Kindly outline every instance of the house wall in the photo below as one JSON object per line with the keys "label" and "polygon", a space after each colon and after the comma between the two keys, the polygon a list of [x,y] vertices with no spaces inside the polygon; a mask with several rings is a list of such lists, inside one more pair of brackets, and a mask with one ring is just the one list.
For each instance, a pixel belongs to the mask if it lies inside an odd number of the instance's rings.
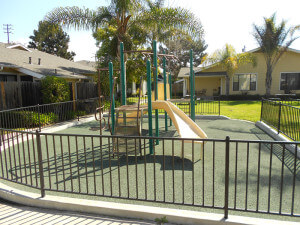
{"label": "house wall", "polygon": [[201,91],[206,90],[205,96],[212,96],[217,94],[220,87],[221,82],[221,78],[219,77],[210,77],[212,78],[206,77],[202,77],[204,78],[199,77],[195,77],[195,90],[196,96],[200,95]]}
{"label": "house wall", "polygon": [[[280,94],[284,94],[284,90],[280,90],[280,78],[282,72],[300,72],[300,54],[290,51],[283,54],[283,55],[278,62],[272,74],[272,78],[271,95]],[[265,82],[266,72],[266,65],[264,57],[262,53],[255,53],[257,60],[257,65],[258,66],[254,67],[250,64],[240,66],[235,72],[235,74],[252,73],[257,74],[257,83],[256,90],[246,92],[250,95],[255,95],[257,94],[262,95],[266,94]],[[220,85],[221,87],[221,94],[225,95],[225,77],[218,80],[214,77],[209,78],[205,77],[202,78],[198,77],[196,82],[195,89],[203,87],[207,88],[207,96],[212,96],[212,90],[215,86]],[[233,91],[233,78],[234,77],[230,76],[230,86],[229,95],[235,95],[246,94],[241,91]],[[225,70],[219,66],[215,66],[202,71],[203,72],[220,72]],[[292,90],[293,93],[300,94],[300,90]],[[189,93],[189,84],[187,87]],[[188,83],[188,79],[186,76],[187,81]]]}
{"label": "house wall", "polygon": [[20,81],[20,79],[21,73],[11,68],[4,67],[1,71],[0,69],[0,76],[3,75],[8,75],[17,76],[17,80],[15,81]]}
{"label": "house wall", "polygon": [[[164,83],[158,83],[158,100],[164,100]],[[167,99],[170,99],[170,92],[169,85],[167,82]],[[152,92],[152,100],[153,102],[155,98],[155,94],[153,90]]]}
{"label": "house wall", "polygon": [[[284,90],[280,90],[280,78],[282,72],[300,72],[300,54],[290,51],[283,54],[283,55],[278,62],[272,74],[272,80],[271,93],[272,95],[279,94],[284,94]],[[253,68],[251,64],[240,66],[235,73],[257,73],[257,91],[248,91],[248,94],[255,94],[264,95],[266,92],[265,84],[266,70],[266,65],[264,57],[262,53],[256,53],[257,61],[257,66]],[[241,91],[232,91],[232,76],[230,82],[230,94],[241,94]],[[291,92],[299,94],[300,90],[294,90]]]}

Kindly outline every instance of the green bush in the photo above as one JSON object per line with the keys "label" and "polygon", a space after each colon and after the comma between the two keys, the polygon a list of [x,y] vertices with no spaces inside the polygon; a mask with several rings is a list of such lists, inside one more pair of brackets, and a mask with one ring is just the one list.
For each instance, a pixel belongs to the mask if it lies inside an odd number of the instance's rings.
{"label": "green bush", "polygon": [[50,103],[54,103],[68,101],[70,100],[70,89],[68,84],[66,80],[65,79],[53,76],[47,76],[41,80],[42,87],[43,101],[44,104]]}
{"label": "green bush", "polygon": [[40,114],[40,119],[38,112],[32,111],[15,111],[11,112],[7,112],[1,113],[0,118],[2,122],[1,127],[10,129],[15,128],[27,128],[38,127],[39,125],[39,120],[41,125],[52,124],[58,121],[58,117],[56,114],[52,113]]}
{"label": "green bush", "polygon": [[85,111],[69,111],[67,112],[66,113],[66,120],[69,120],[77,118],[77,116],[82,116],[86,115]]}

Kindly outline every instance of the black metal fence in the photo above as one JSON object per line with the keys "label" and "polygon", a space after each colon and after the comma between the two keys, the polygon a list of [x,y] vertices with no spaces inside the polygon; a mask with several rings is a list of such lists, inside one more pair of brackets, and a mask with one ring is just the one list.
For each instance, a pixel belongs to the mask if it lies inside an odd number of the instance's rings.
{"label": "black metal fence", "polygon": [[[198,115],[220,115],[220,98],[218,97],[202,97],[195,100],[195,114]],[[180,98],[182,99],[173,99],[169,100],[185,113],[189,116],[191,112],[191,108],[190,99],[184,99]],[[128,105],[133,104],[137,104],[138,100],[138,97],[128,97],[127,99],[127,103]],[[147,104],[148,101],[147,96],[144,96],[140,98],[140,104]],[[164,113],[164,110],[159,110],[159,113]]]}
{"label": "black metal fence", "polygon": [[300,107],[300,99],[290,98],[283,99],[279,98],[269,98],[268,100],[274,101],[278,103],[281,103],[287,105],[296,107]]}
{"label": "black metal fence", "polygon": [[[13,109],[13,108],[22,107],[32,106],[40,104],[43,104],[42,93],[42,89],[41,82],[0,82],[0,110]],[[98,88],[97,83],[87,82],[83,82],[81,83],[69,83],[70,97],[71,100],[79,99],[84,100],[86,99],[98,97]]]}
{"label": "black metal fence", "polygon": [[[115,198],[190,206],[211,208],[224,210],[224,217],[228,218],[228,210],[292,216],[300,217],[300,161],[296,155],[300,153],[293,154],[287,149],[287,145],[294,146],[299,143],[293,143],[269,141],[256,141],[230,140],[228,136],[225,140],[207,139],[204,146],[198,143],[199,139],[160,138],[160,145],[155,145],[154,154],[149,154],[148,146],[150,141],[155,141],[155,138],[139,137],[55,134],[50,133],[16,131],[18,138],[6,142],[4,136],[11,130],[1,129],[0,174],[1,179],[39,189],[44,197],[46,191],[50,191]],[[134,151],[130,154],[119,154],[119,142],[126,143],[126,152],[132,144]]]}
{"label": "black metal fence", "polygon": [[275,101],[262,99],[261,116],[261,121],[262,121],[273,127],[280,133],[280,132],[284,134],[290,138],[296,141],[300,141],[300,108],[298,108],[294,106],[284,104],[280,101]]}
{"label": "black metal fence", "polygon": [[[220,115],[220,98],[218,97],[200,97],[202,98],[197,98],[195,101],[195,114],[198,115]],[[191,107],[190,100],[188,99],[172,99],[171,101],[185,113],[189,115],[190,115],[191,111]]]}
{"label": "black metal fence", "polygon": [[[76,119],[77,117],[78,121],[80,117],[85,115],[94,113],[96,108],[99,107],[99,98],[91,98],[89,99],[72,101],[56,103],[32,106],[0,111],[0,127],[8,129],[17,130],[30,131],[38,129],[41,131],[42,128],[61,122]],[[12,132],[8,132],[8,137],[14,135],[12,130]]]}
{"label": "black metal fence", "polygon": [[[0,111],[0,127],[10,129],[28,131],[39,129],[41,131],[42,128],[61,122],[71,120],[77,118],[78,120],[82,116],[95,113],[95,109],[99,107],[99,98],[90,98],[87,99],[47,104],[24,107]],[[197,99],[195,106],[195,111],[197,115],[210,114],[215,114],[220,115],[220,103],[219,99]],[[171,101],[187,114],[190,114],[190,101],[187,99],[175,99]],[[104,110],[108,111],[110,108],[110,99],[106,98],[103,103],[104,105]],[[127,98],[127,104],[137,104],[138,98],[136,97]],[[147,97],[143,97],[139,100],[141,104],[147,104]],[[116,106],[120,106],[120,101],[116,97]],[[163,114],[165,110],[158,110]]]}

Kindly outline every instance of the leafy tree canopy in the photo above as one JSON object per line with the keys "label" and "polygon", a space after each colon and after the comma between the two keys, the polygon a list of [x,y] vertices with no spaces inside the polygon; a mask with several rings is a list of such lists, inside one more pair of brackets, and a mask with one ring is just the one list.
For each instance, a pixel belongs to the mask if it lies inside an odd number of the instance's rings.
{"label": "leafy tree canopy", "polygon": [[28,47],[31,48],[37,49],[41,51],[61,57],[69,60],[73,60],[73,58],[76,54],[72,51],[68,53],[68,46],[70,39],[68,34],[62,30],[62,28],[60,25],[51,23],[52,22],[44,21],[40,21],[38,26],[38,30],[33,30],[33,35],[29,37],[32,41],[30,41]]}
{"label": "leafy tree canopy", "polygon": [[160,52],[165,52],[169,54],[175,55],[178,59],[168,59],[167,64],[167,65],[172,73],[173,74],[174,74],[176,78],[178,74],[181,67],[188,67],[190,62],[190,51],[192,48],[193,52],[193,64],[195,67],[200,65],[205,57],[206,55],[205,51],[207,47],[204,40],[202,39],[193,40],[192,38],[172,38],[172,39],[168,41],[165,43],[165,47],[161,46],[160,48]]}
{"label": "leafy tree canopy", "polygon": [[211,56],[207,57],[207,62],[219,64],[228,74],[228,75],[232,75],[237,68],[241,65],[251,63],[255,67],[257,63],[256,58],[252,53],[242,52],[244,53],[236,53],[236,51],[232,45],[228,44],[226,44],[224,48],[215,51]]}
{"label": "leafy tree canopy", "polygon": [[[120,63],[119,58],[120,52],[119,48],[120,42],[123,42],[125,50],[139,50],[147,48],[151,48],[153,40],[157,40],[160,46],[165,48],[167,54],[175,54],[180,52],[179,60],[183,60],[182,64],[175,61],[173,67],[167,63],[172,71],[178,73],[181,65],[186,65],[189,57],[188,49],[193,48],[195,53],[195,63],[198,63],[204,55],[204,51],[207,47],[204,41],[204,31],[200,20],[192,13],[188,10],[180,7],[167,7],[164,0],[111,0],[108,7],[101,6],[96,9],[81,8],[76,6],[55,8],[46,15],[46,20],[51,22],[58,23],[67,28],[85,29],[93,31],[93,35],[96,40],[99,47],[97,54],[99,67],[108,67],[109,60],[114,63],[114,68],[119,68]],[[138,81],[140,76],[145,73],[145,63],[146,57],[141,54],[125,54],[127,82],[132,81]],[[180,51],[174,47],[172,48],[170,43],[174,43],[182,38]]]}
{"label": "leafy tree canopy", "polygon": [[255,56],[251,53],[243,52],[245,53],[236,53],[236,51],[232,45],[228,44],[226,44],[224,48],[215,51],[212,55],[207,57],[206,62],[209,63],[213,63],[217,65],[219,65],[227,72],[226,81],[226,95],[229,95],[230,79],[230,78],[238,68],[241,65],[251,63],[254,68],[257,64],[257,61]]}
{"label": "leafy tree canopy", "polygon": [[70,100],[70,91],[69,86],[66,80],[62,78],[53,76],[47,76],[41,80],[42,87],[43,101],[44,104],[50,103],[54,103],[68,101]]}

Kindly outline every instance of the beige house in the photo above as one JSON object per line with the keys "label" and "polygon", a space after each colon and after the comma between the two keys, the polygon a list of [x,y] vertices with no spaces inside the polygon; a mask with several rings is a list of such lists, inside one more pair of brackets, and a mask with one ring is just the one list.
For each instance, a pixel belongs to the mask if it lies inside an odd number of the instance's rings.
{"label": "beige house", "polygon": [[91,66],[78,63],[56,56],[43,52],[34,49],[30,49],[23,46],[19,44],[12,45],[0,43],[0,81],[4,82],[15,81],[37,81],[44,77],[45,75],[61,77],[66,79],[67,81],[74,82],[83,81],[87,82],[92,80],[92,75],[94,75],[96,70]]}
{"label": "beige house", "polygon": [[[266,93],[265,83],[266,71],[266,65],[263,54],[261,53],[259,48],[258,48],[248,52],[254,53],[257,58],[257,65],[255,68],[250,64],[240,66],[235,72],[234,75],[229,77],[229,95],[240,95],[244,94],[253,95],[265,95]],[[271,95],[290,93],[300,94],[300,50],[289,49],[279,60],[272,74],[272,78]],[[227,72],[218,65],[214,64],[204,67],[198,67],[194,68],[195,76],[195,91],[197,97],[203,95],[208,96],[225,95],[226,91],[226,78]],[[189,68],[182,68],[178,77],[184,79],[183,91],[183,95],[189,94],[190,87],[189,80]]]}

